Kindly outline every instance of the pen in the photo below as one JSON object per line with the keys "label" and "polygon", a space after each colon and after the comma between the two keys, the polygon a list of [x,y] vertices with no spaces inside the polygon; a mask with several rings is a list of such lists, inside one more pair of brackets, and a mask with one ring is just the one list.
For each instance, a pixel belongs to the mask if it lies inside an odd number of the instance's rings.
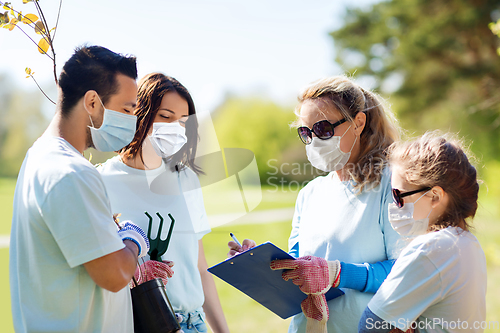
{"label": "pen", "polygon": [[238,245],[239,246],[242,248],[242,245],[241,244],[238,240],[231,231],[230,235],[231,237]]}

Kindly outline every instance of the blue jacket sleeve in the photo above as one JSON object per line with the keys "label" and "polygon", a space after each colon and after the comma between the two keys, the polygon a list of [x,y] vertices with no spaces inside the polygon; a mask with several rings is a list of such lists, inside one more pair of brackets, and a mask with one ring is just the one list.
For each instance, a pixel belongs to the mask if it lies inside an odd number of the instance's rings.
{"label": "blue jacket sleeve", "polygon": [[372,312],[368,307],[366,307],[359,322],[358,327],[358,333],[388,333],[396,327],[391,326],[391,324],[385,321]]}
{"label": "blue jacket sleeve", "polygon": [[375,293],[386,278],[395,262],[395,260],[386,260],[375,263],[353,264],[341,262],[341,268],[339,288],[348,288],[358,290],[364,292]]}

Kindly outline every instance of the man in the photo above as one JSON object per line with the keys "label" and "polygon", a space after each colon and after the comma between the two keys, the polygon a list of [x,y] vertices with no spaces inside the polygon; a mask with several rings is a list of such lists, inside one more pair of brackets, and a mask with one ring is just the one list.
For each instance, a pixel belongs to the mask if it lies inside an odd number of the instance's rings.
{"label": "man", "polygon": [[143,231],[130,222],[117,233],[105,187],[98,172],[83,156],[83,151],[90,147],[105,151],[117,150],[128,144],[134,136],[136,119],[132,114],[136,103],[137,84],[136,58],[122,56],[100,46],[79,47],[63,67],[59,82],[59,101],[55,115],[46,131],[33,145],[27,153],[19,174],[15,192],[10,251],[10,282],[13,319],[16,332],[133,332],[133,319],[128,284],[136,269],[137,258],[148,252],[149,244]]}

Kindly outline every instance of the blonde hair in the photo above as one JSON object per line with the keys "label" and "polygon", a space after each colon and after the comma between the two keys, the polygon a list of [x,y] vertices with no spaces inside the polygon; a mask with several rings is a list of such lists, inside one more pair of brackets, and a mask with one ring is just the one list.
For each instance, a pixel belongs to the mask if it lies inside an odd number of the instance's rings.
{"label": "blonde hair", "polygon": [[464,230],[469,230],[472,226],[466,221],[473,218],[477,210],[479,185],[476,169],[470,162],[465,152],[461,142],[450,134],[441,135],[439,131],[427,132],[413,141],[395,143],[389,149],[391,165],[398,165],[403,171],[403,178],[409,183],[421,187],[430,187],[439,186],[449,195],[449,202],[444,213],[439,218],[436,224],[430,227],[431,230],[443,229],[449,226],[459,226],[462,221],[464,222]]}
{"label": "blonde hair", "polygon": [[[355,182],[354,188],[360,192],[368,186],[373,187],[377,186],[380,182],[383,170],[388,165],[385,151],[393,142],[399,139],[399,130],[396,119],[388,109],[384,109],[379,96],[372,92],[362,88],[345,76],[335,76],[314,82],[305,88],[298,97],[299,103],[294,112],[299,117],[302,104],[308,100],[320,100],[339,111],[344,118],[351,122],[359,112],[364,112],[366,116],[366,124],[360,136],[360,151],[358,159],[353,165],[348,166],[347,170],[350,178]],[[299,123],[297,119],[291,126],[299,127]]]}

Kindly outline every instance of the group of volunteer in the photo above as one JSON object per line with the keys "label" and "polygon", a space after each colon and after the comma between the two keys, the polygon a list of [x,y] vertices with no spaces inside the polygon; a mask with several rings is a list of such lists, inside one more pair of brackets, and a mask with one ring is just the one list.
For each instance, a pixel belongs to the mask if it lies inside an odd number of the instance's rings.
{"label": "group of volunteer", "polygon": [[[183,332],[229,332],[213,279],[208,270],[202,239],[210,230],[198,177],[203,171],[195,159],[199,139],[195,105],[189,91],[176,79],[160,73],[151,73],[137,81],[137,66],[135,57],[121,55],[100,46],[85,46],[77,49],[61,70],[59,81],[59,97],[54,117],[47,129],[28,151],[19,173],[14,199],[9,266],[12,312],[15,332],[135,332],[130,286],[160,277]],[[476,213],[479,187],[476,171],[459,140],[449,135],[430,132],[410,141],[401,141],[397,122],[380,97],[344,76],[336,76],[312,82],[300,92],[294,125],[311,165],[328,174],[313,179],[298,193],[289,241],[289,253],[296,259],[271,261],[270,269],[283,271],[283,279],[293,281],[305,294],[301,312],[292,318],[288,332],[483,332],[475,324],[485,320],[486,266],[484,254],[476,237],[470,232],[472,219]],[[82,154],[90,147],[117,155],[95,167]],[[156,236],[162,240],[169,239],[168,249],[160,260],[150,260],[150,240]],[[246,239],[240,244],[230,241],[228,256],[233,256],[257,245],[254,240]],[[330,288],[340,288],[345,294],[329,301],[324,297]],[[176,220],[170,236],[169,231],[170,215]],[[158,219],[164,217],[165,227],[158,229]],[[467,323],[468,327],[452,325],[456,321]]]}

